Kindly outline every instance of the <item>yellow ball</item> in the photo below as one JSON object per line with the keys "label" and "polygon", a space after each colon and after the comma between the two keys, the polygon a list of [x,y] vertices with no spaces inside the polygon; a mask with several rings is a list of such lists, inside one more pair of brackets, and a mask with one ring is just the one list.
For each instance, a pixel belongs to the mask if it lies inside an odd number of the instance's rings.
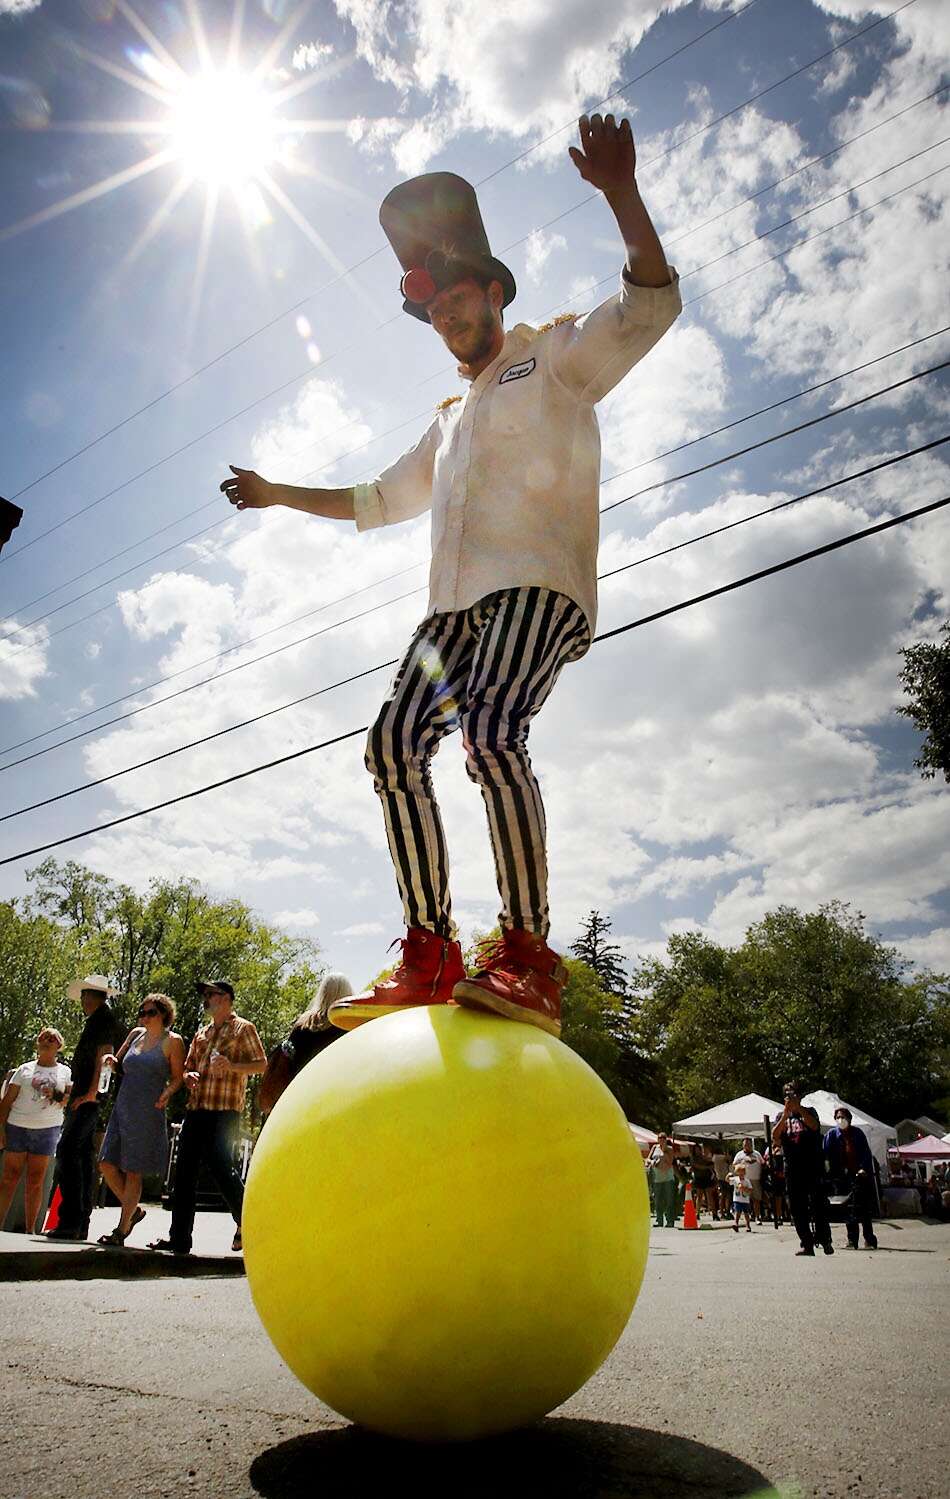
{"label": "yellow ball", "polygon": [[538,1419],[573,1394],[601,1365],[626,1325],[640,1286],[648,1249],[649,1211],[643,1164],[621,1110],[606,1086],[576,1053],[540,1029],[446,1006],[410,1010],[365,1024],[320,1053],[285,1091],[261,1135],[251,1165],[243,1213],[245,1261],[256,1310],[280,1354],[303,1384],[341,1415],[384,1434],[426,1440],[462,1440],[507,1430]]}

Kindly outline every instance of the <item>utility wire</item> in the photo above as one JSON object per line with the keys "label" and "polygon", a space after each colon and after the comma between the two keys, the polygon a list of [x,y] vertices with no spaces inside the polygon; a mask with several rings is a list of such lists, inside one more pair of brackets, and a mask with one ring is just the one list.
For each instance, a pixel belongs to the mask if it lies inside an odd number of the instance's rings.
{"label": "utility wire", "polygon": [[677,604],[666,607],[642,618],[601,634],[595,639],[599,643],[688,608],[726,594],[746,585],[780,573],[809,560],[828,554],[858,540],[863,539],[942,508],[950,503],[950,495],[941,499],[870,526],[830,543],[818,547]]}
{"label": "utility wire", "polygon": [[68,737],[45,749],[38,750],[0,767],[1,772],[38,758],[52,750],[84,738],[174,700],[192,691],[272,658],[342,626],[373,614],[386,605],[401,602],[426,590],[423,586],[344,618],[260,655],[241,662],[146,704]]}
{"label": "utility wire", "polygon": [[[684,309],[712,293],[730,285],[760,267],[784,258],[796,249],[825,235],[941,174],[950,164],[946,164],[861,208],[834,223],[801,238],[774,255],[745,268],[735,276],[682,303]],[[950,137],[945,137],[911,156],[833,196],[770,228],[705,263],[691,268],[680,276],[681,282],[707,269],[721,260],[768,237],[779,230],[834,202],[851,195],[856,189],[950,141]],[[617,274],[613,273],[589,285],[586,289],[587,295],[616,280]],[[567,305],[568,299],[558,304],[558,311]]]}
{"label": "utility wire", "polygon": [[[809,170],[812,166],[819,164],[840,153],[849,146],[864,138],[923,104],[931,101],[939,95],[946,92],[950,85],[944,84],[917,100],[870,126],[826,152],[812,158],[792,171],[739,200],[707,219],[690,226],[671,237],[664,234],[663,239],[667,250],[681,243],[693,234],[697,233],[731,213]],[[81,580],[99,568],[126,555],[137,547],[165,533],[183,521],[218,503],[215,499],[179,516],[179,518],[145,535],[135,542],[68,579],[43,594],[16,606],[4,623],[10,623],[16,614],[37,604],[73,583]],[[345,429],[345,426],[332,429],[316,438],[298,453],[290,456],[301,456],[308,448]],[[448,375],[452,372],[441,368],[412,387],[418,389],[444,374]],[[351,344],[328,355],[322,364],[355,346]],[[396,427],[377,434],[371,441],[381,440],[400,427]],[[306,375],[314,372],[312,367],[295,377],[302,380]],[[177,545],[185,545],[194,537],[183,538]],[[146,566],[149,561],[154,560],[153,556],[136,565]],[[614,278],[609,277],[595,284],[599,286]],[[378,328],[387,326],[396,319],[389,319]],[[258,398],[261,403],[269,397],[265,395]],[[341,456],[350,456],[360,448]],[[768,233],[774,232],[774,228],[783,226],[774,226]],[[213,524],[220,525],[225,522],[221,521]],[[565,305],[559,302],[558,307]],[[410,421],[418,419],[414,416]],[[687,271],[686,275],[693,274]],[[67,459],[64,463],[71,461]]]}
{"label": "utility wire", "polygon": [[[892,11],[854,32],[831,48],[814,58],[808,63],[791,72],[715,118],[696,130],[669,145],[663,150],[639,165],[638,170],[642,170],[669,156],[697,138],[706,134],[727,119],[736,115],[775,89],[799,76],[880,25],[914,4],[917,0],[904,0],[903,4],[897,7]],[[313,372],[309,369],[295,376],[256,401],[231,416],[183,446],[168,456],[170,458],[176,456],[186,449],[218,429],[229,421],[236,419],[261,401],[267,400]],[[519,239],[504,247],[500,253],[505,254],[525,243],[532,234],[551,226],[598,198],[600,194],[596,192],[591,194],[549,220],[531,230]],[[55,525],[10,552],[4,557],[0,557],[0,566],[4,562],[10,560],[56,531],[73,519],[89,510],[93,505],[87,505],[65,517]],[[242,345],[238,344],[226,351],[201,369],[153,400],[147,407],[143,407],[142,411],[149,409],[190,379],[196,374],[203,372],[234,349]],[[320,290],[325,290],[349,274],[357,267],[351,267],[324,285]],[[399,320],[401,313],[397,313],[379,325],[371,332],[377,332],[381,329],[391,325]],[[142,413],[137,412],[114,427],[104,436],[109,435],[135,416]],[[101,497],[91,504],[97,504],[119,491],[116,489]],[[371,259],[385,247],[381,246],[373,255],[365,258],[359,264],[365,264],[367,259]],[[257,332],[261,332],[281,318],[277,318],[265,325]],[[257,334],[253,333],[240,342],[244,345]],[[286,312],[291,312],[297,309],[304,302],[298,302]],[[21,488],[12,498],[17,498],[27,491]],[[347,345],[346,349],[352,348],[363,341],[359,339],[354,343]],[[73,459],[66,458],[59,468]],[[334,355],[323,361],[323,365],[329,362],[329,358]],[[40,482],[38,477],[32,484]],[[56,471],[50,469],[49,474]],[[44,474],[41,478],[49,476]],[[304,301],[310,300],[309,296]],[[130,480],[125,483],[135,482]],[[79,456],[78,453],[71,456]],[[288,314],[285,312],[281,317]],[[340,353],[345,351],[335,351]]]}
{"label": "utility wire", "polygon": [[[10,498],[16,500],[115,433],[159,404],[284,319],[376,258],[388,247],[381,243],[377,248],[245,336],[120,420],[28,483]],[[623,92],[748,10],[758,1],[750,0],[680,46],[647,69],[621,84],[616,91],[592,108],[598,109]],[[558,130],[538,141],[479,180],[475,187],[483,186],[572,126],[573,120]]]}
{"label": "utility wire", "polygon": [[948,163],[878,200],[859,209],[836,222],[800,239],[776,254],[768,257],[725,281],[708,288],[683,303],[683,308],[693,305],[706,297],[732,285],[750,271],[759,269],[771,263],[785,258],[804,245],[815,241],[893,200],[935,178],[950,168]]}
{"label": "utility wire", "polygon": [[[858,398],[851,402],[748,445],[731,453],[675,475],[662,479],[602,507],[598,514],[603,515],[624,504],[660,489],[706,472],[725,463],[731,462],[772,443],[813,427],[825,421],[846,413],[882,396],[925,377],[950,367],[950,360],[945,360],[925,370],[905,378],[879,390]],[[911,450],[916,453],[925,449]]]}
{"label": "utility wire", "polygon": [[[853,543],[941,509],[950,503],[949,496],[862,529],[680,602],[598,635],[592,643],[600,643],[777,574],[840,549]],[[308,754],[334,746],[367,732],[368,726],[364,725],[318,743],[290,753],[153,805],[1,859],[0,867],[15,863],[52,849],[113,828],[243,780],[267,770],[288,764]]]}
{"label": "utility wire", "polygon": [[[735,276],[715,287],[708,288],[702,293],[684,303],[684,307],[689,306],[713,292],[729,285],[760,267],[785,257],[798,247],[826,234],[855,218],[860,216],[918,186],[938,175],[950,167],[950,162],[934,171],[898,189],[893,193],[858,210],[832,225],[827,226],[811,235],[803,237],[777,254],[746,268]],[[228,517],[225,517],[198,532],[138,562],[91,587],[83,593],[63,602],[10,631],[0,639],[9,640],[30,630],[43,620],[47,619],[114,582],[148,565],[153,561],[173,551],[177,548],[222,525]],[[849,195],[857,189],[899,167],[905,165],[948,141],[950,137],[935,143],[894,164],[871,177],[866,179],[810,208],[778,225],[772,227],[713,259],[698,266],[685,273],[680,279],[685,280],[690,276],[698,273],[759,241],[768,237],[778,229],[786,227],[820,208]],[[153,463],[139,473],[88,504],[84,509],[89,510],[177,456],[188,447],[199,441],[217,428],[213,428],[198,437],[191,439],[189,443]],[[78,620],[72,621],[63,629],[71,629],[113,606],[116,600],[112,601]],[[419,418],[415,416],[407,419],[379,436],[389,435]],[[372,437],[342,457],[350,456],[377,441],[378,437]],[[301,477],[308,478],[320,473],[321,468]],[[26,642],[20,649],[27,649],[32,647],[33,642]],[[71,516],[58,524],[65,525]],[[359,418],[355,418],[346,425],[351,425]],[[76,511],[74,516],[84,512]],[[218,425],[224,425],[228,419]],[[64,633],[57,631],[52,634]],[[43,539],[37,536],[36,540]],[[57,530],[58,526],[51,529]],[[87,571],[96,570],[92,568]]]}
{"label": "utility wire", "polygon": [[[230,654],[339,603],[345,603],[371,588],[396,579],[425,564],[421,561],[397,572],[376,580],[360,589],[327,602],[235,644],[218,653],[189,664],[146,685],[102,704],[78,716],[3,749],[0,754],[8,754],[26,746],[47,735],[72,726],[128,699],[142,694]],[[950,330],[949,325],[818,383],[740,417],[707,433],[701,434],[674,447],[610,476],[601,486],[667,457],[672,456],[714,436],[721,434],[792,401],[806,396],[940,335]],[[691,476],[732,460],[736,457],[837,415],[945,367],[945,361],[902,381],[895,382],[884,388],[829,412],[742,449],[688,472]],[[55,749],[124,720],[130,714],[96,725],[80,734],[70,737],[22,759],[0,767],[0,772]],[[602,507],[602,514],[659,486],[654,485]],[[659,484],[677,482],[685,476],[680,474]],[[133,712],[145,711],[156,704],[147,704]],[[299,642],[288,642],[287,649]],[[385,607],[389,601],[384,601],[379,607]],[[214,675],[205,681],[215,680]]]}
{"label": "utility wire", "polygon": [[[377,664],[356,674],[259,713],[249,718],[119,770],[41,800],[0,817],[3,822],[90,789],[212,741],[237,730],[252,725],[372,674],[398,664],[398,657]],[[764,516],[774,514],[940,446],[950,441],[950,433],[914,449],[878,462],[863,469],[828,482],[809,491],[692,537],[598,575],[599,583],[626,571],[727,532]]]}

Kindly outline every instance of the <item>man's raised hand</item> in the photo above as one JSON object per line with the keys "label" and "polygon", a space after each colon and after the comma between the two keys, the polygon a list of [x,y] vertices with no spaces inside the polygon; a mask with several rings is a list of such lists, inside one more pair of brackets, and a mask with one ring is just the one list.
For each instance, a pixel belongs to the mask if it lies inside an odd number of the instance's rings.
{"label": "man's raised hand", "polygon": [[591,116],[580,116],[579,123],[581,148],[569,147],[570,156],[583,179],[607,195],[629,189],[635,181],[636,151],[629,119],[623,117],[618,124],[611,113],[603,117],[596,113]]}
{"label": "man's raised hand", "polygon": [[239,511],[251,508],[266,508],[275,502],[272,496],[272,486],[256,472],[228,465],[234,477],[224,480],[220,486],[220,490]]}

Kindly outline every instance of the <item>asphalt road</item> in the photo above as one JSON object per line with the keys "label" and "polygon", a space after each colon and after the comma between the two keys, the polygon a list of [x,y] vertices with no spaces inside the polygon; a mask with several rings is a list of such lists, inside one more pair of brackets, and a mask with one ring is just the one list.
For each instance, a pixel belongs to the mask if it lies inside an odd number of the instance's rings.
{"label": "asphalt road", "polygon": [[645,1285],[625,1335],[600,1373],[555,1415],[527,1431],[463,1448],[422,1448],[389,1442],[348,1427],[311,1397],[284,1368],[258,1325],[243,1278],[140,1279],[131,1271],[123,1278],[0,1283],[0,1499],[179,1499],[320,1499],[410,1492],[414,1499],[535,1499],[696,1499],[722,1495],[894,1499],[946,1499],[950,1458],[947,1436],[950,1226],[903,1221],[880,1224],[881,1250],[796,1260],[790,1229],[735,1235],[727,1228],[655,1231]]}

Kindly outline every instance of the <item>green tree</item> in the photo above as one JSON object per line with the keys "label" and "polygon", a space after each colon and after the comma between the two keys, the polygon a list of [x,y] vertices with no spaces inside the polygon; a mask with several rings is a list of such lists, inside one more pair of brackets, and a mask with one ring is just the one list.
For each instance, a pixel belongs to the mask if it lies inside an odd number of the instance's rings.
{"label": "green tree", "polygon": [[569,958],[564,961],[569,977],[562,996],[562,1024],[561,1039],[581,1056],[619,1097],[621,1080],[620,1073],[621,1049],[610,1024],[620,1013],[620,1001],[603,983],[599,975],[589,964],[578,958]]}
{"label": "green tree", "polygon": [[582,928],[581,934],[570,946],[571,954],[584,962],[597,974],[604,988],[622,1000],[627,994],[629,982],[620,946],[610,941],[611,920],[596,910],[591,910]]}
{"label": "green tree", "polygon": [[637,1006],[630,985],[630,979],[620,946],[610,940],[611,919],[592,909],[582,927],[580,936],[571,944],[570,951],[596,973],[605,992],[618,1000],[617,1004],[606,1008],[604,1018],[606,1028],[614,1044],[615,1056],[611,1069],[611,1084],[629,1118],[639,1123],[658,1128],[667,1126],[670,1103],[664,1072],[639,1042],[637,1032]]}
{"label": "green tree", "polygon": [[896,952],[865,930],[863,916],[835,901],[810,914],[782,906],[751,927],[738,949],[724,948],[695,932],[671,936],[666,958],[639,962],[631,984],[637,999],[637,1033],[640,1044],[664,1068],[675,1115],[682,1115],[744,1092],[759,1091],[778,1098],[784,1080],[797,1076],[807,1088],[828,1088],[886,1120],[933,1105],[947,1091],[950,1044],[950,992],[945,977],[924,973],[907,982],[906,965]]}
{"label": "green tree", "polygon": [[77,1008],[65,998],[67,985],[76,976],[80,963],[81,946],[70,934],[62,932],[49,918],[31,911],[20,912],[15,901],[0,904],[0,1078],[12,1067],[32,1056],[36,1034],[42,1025],[52,1025],[72,1040],[78,1032]]}
{"label": "green tree", "polygon": [[188,1041],[202,1022],[202,1007],[194,986],[201,979],[226,978],[235,986],[238,1011],[254,1022],[267,1049],[274,1045],[313,996],[322,970],[317,946],[308,940],[289,937],[258,919],[246,904],[236,899],[216,900],[194,880],[152,881],[144,893],[70,862],[60,865],[50,859],[29,873],[30,893],[25,900],[0,907],[0,1064],[5,1069],[30,1054],[38,1023],[57,1023],[71,1047],[83,1022],[78,1006],[64,999],[69,981],[91,970],[105,974],[118,991],[115,1006],[122,1020],[131,1027],[139,1001],[150,990],[168,993],[179,1009],[176,1027]]}
{"label": "green tree", "polygon": [[924,642],[902,649],[904,663],[898,678],[911,701],[898,707],[897,713],[911,720],[924,737],[919,756],[913,761],[923,778],[933,778],[941,771],[946,781],[950,783],[950,620],[939,632],[947,638],[941,643]]}

